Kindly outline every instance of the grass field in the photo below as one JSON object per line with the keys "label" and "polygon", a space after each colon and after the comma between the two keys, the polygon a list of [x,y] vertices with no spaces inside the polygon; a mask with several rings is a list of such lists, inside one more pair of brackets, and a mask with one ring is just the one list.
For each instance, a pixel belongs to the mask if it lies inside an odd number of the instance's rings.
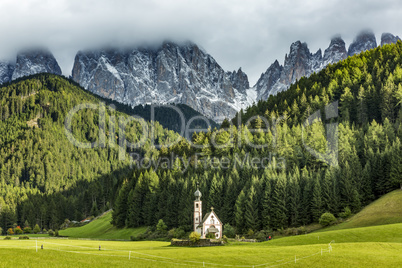
{"label": "grass field", "polygon": [[67,236],[73,238],[82,238],[105,239],[126,240],[130,240],[130,236],[135,236],[146,231],[146,227],[136,228],[127,228],[119,229],[113,226],[110,222],[112,219],[112,214],[113,213],[109,212],[104,215],[93,221],[81,227],[67,228],[69,229],[59,231],[60,236]]}
{"label": "grass field", "polygon": [[[298,266],[305,267],[402,267],[402,191],[394,191],[374,202],[346,222],[335,226],[304,235],[276,238],[268,242],[258,243],[231,243],[221,247],[208,247],[198,248],[172,247],[169,242],[143,241],[139,242],[119,241],[79,240],[74,238],[121,239],[128,240],[130,236],[144,232],[146,228],[128,229],[117,229],[110,224],[111,213],[106,214],[94,221],[84,226],[60,231],[60,234],[69,238],[51,238],[47,236],[35,238],[28,240],[18,240],[16,236],[11,240],[0,240],[0,267],[119,267],[123,266],[144,267],[276,267]],[[36,253],[36,241],[39,247]],[[328,251],[331,244],[332,252]],[[44,249],[39,248],[43,243]]]}
{"label": "grass field", "polygon": [[[69,239],[38,239],[38,253],[35,248],[36,240],[0,240],[0,267],[107,267],[125,266],[144,267],[178,267],[182,266],[193,267],[223,267],[259,267],[292,266],[308,267],[312,266],[329,267],[402,267],[402,224],[393,224],[378,226],[331,231],[277,239],[261,243],[234,243],[220,247],[191,248],[173,247],[167,242],[143,241],[145,242],[115,241],[77,240]],[[329,244],[332,240],[332,252],[328,252]],[[39,248],[43,243],[44,249]],[[101,244],[102,251],[98,251]]]}

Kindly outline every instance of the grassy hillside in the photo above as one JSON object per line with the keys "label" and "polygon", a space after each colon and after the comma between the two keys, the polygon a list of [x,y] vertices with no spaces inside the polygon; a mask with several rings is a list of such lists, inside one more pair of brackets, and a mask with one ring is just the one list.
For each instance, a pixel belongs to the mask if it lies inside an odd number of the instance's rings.
{"label": "grassy hillside", "polygon": [[145,231],[147,227],[133,228],[127,228],[119,229],[115,227],[110,223],[112,219],[112,214],[113,213],[109,212],[104,215],[93,221],[88,224],[81,227],[75,227],[60,231],[60,235],[75,238],[85,238],[108,239],[113,239],[120,240],[118,239],[129,240],[131,236],[135,236]]}
{"label": "grassy hillside", "polygon": [[345,222],[335,226],[329,228],[323,229],[324,231],[329,230],[336,230],[370,226],[390,224],[397,223],[402,223],[402,190],[396,190],[383,196],[369,205],[365,207],[362,211],[353,216]]}
{"label": "grassy hillside", "polygon": [[[316,267],[399,267],[402,262],[402,236],[395,235],[402,231],[402,224],[387,225],[332,231],[321,233],[319,238],[314,234],[274,239],[268,242],[258,243],[234,243],[221,247],[208,247],[196,248],[170,247],[168,242],[145,241],[141,242],[66,240],[48,239],[38,240],[38,245],[44,244],[44,250],[35,251],[35,240],[22,241],[18,240],[0,240],[0,251],[1,265],[5,267],[19,267],[23,266],[38,267],[52,267],[56,266],[69,267],[74,266],[85,267],[126,266],[131,265],[137,267],[177,267],[181,266],[200,267],[220,267],[224,266],[261,267],[287,266]],[[328,245],[331,241],[332,251],[328,253]],[[16,258],[12,256],[24,256],[24,258]],[[101,244],[102,250],[98,251]]]}

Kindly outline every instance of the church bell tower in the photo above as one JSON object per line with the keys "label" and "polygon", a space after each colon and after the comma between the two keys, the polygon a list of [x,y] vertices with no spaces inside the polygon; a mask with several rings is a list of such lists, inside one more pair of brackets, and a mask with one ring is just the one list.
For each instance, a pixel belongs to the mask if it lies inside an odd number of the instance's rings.
{"label": "church bell tower", "polygon": [[202,228],[197,226],[201,225],[200,224],[202,220],[202,202],[200,199],[202,195],[200,191],[199,190],[199,186],[197,182],[197,189],[195,193],[194,192],[195,197],[194,206],[194,232],[196,232],[200,234],[202,237]]}

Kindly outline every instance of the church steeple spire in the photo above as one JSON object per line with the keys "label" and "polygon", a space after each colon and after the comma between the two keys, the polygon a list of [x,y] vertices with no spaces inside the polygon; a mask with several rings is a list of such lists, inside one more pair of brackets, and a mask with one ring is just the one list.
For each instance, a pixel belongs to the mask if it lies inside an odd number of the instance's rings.
{"label": "church steeple spire", "polygon": [[195,201],[200,201],[200,199],[202,195],[200,191],[199,190],[199,184],[197,181],[197,189],[195,193],[194,192],[195,199],[196,197]]}
{"label": "church steeple spire", "polygon": [[198,232],[201,236],[202,234],[202,228],[198,226],[201,222],[202,218],[202,204],[201,197],[202,195],[199,189],[199,184],[197,181],[197,189],[194,194],[195,198],[194,205],[194,232]]}

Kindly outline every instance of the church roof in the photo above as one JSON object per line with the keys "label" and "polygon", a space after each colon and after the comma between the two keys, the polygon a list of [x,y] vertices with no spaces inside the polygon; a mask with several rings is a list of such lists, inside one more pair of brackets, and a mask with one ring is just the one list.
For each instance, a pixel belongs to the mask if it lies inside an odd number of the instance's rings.
{"label": "church roof", "polygon": [[218,221],[222,224],[221,220],[218,217],[214,211],[212,207],[210,212],[206,213],[201,222],[197,227],[198,229],[198,227],[202,227],[205,222],[212,212],[213,214]]}

